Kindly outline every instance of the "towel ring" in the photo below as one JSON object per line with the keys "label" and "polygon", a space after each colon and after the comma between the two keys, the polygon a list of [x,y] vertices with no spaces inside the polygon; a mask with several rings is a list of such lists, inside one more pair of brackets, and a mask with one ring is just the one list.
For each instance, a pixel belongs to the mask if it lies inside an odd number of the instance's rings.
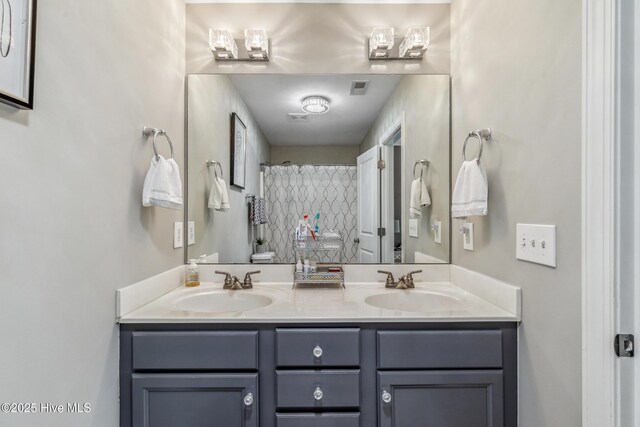
{"label": "towel ring", "polygon": [[153,134],[153,149],[156,160],[160,157],[157,150],[157,139],[159,135],[164,136],[169,144],[171,156],[170,158],[173,159],[174,155],[174,148],[172,142],[170,138],[164,130],[160,129],[144,127],[143,130],[143,135],[148,139]]}
{"label": "towel ring", "polygon": [[413,175],[414,179],[417,179],[416,174],[416,168],[419,164],[421,166],[420,169],[420,179],[422,179],[423,175],[423,170],[424,172],[423,166],[427,166],[427,168],[430,164],[429,160],[420,160],[415,162],[413,170]]}
{"label": "towel ring", "polygon": [[214,175],[218,178],[217,172],[215,166],[218,166],[220,171],[220,175],[221,179],[224,175],[223,174],[223,170],[221,165],[222,164],[218,162],[213,160],[208,160],[206,163],[207,167],[214,166]]}
{"label": "towel ring", "polygon": [[466,149],[469,138],[476,138],[479,142],[479,150],[477,160],[479,162],[481,158],[483,150],[483,144],[484,140],[490,141],[491,135],[491,129],[480,129],[482,130],[477,130],[470,133],[465,140],[463,146],[462,155],[463,161],[467,161],[466,156]]}

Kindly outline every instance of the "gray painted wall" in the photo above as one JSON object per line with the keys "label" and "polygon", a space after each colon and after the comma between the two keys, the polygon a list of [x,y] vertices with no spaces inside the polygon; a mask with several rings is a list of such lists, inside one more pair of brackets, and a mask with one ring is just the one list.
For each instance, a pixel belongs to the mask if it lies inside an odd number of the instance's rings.
{"label": "gray painted wall", "polygon": [[[523,320],[520,330],[520,418],[522,427],[576,427],[581,425],[581,45],[581,0],[492,1],[453,0],[451,12],[452,32],[453,178],[457,175],[461,162],[461,151],[465,136],[472,130],[485,127],[493,128],[495,142],[485,145],[483,156],[489,180],[489,216],[475,219],[475,252],[463,251],[460,233],[453,233],[453,259],[456,264],[521,286],[523,297]],[[558,224],[557,269],[515,260],[516,227],[517,223]]]}
{"label": "gray painted wall", "polygon": [[[177,164],[183,165],[184,68],[185,10],[181,0],[140,0],[126,4],[113,0],[84,2],[61,0],[38,2],[35,102],[35,111],[20,111],[0,105],[0,178],[3,182],[3,208],[0,212],[0,323],[4,326],[0,356],[0,402],[89,402],[93,410],[87,414],[0,414],[0,424],[15,426],[118,426],[118,331],[115,323],[114,290],[181,264],[184,252],[172,248],[173,221],[181,221],[183,212],[141,207],[142,185],[153,151],[140,135],[143,125],[165,128],[174,142]],[[161,153],[168,153],[168,148],[161,144]]]}
{"label": "gray painted wall", "polygon": [[[450,134],[450,78],[447,74],[440,76],[404,76],[391,96],[360,146],[360,151],[364,152],[380,143],[382,138],[388,133],[404,112],[406,123],[404,139],[405,143],[405,163],[404,168],[405,194],[404,235],[402,240],[405,247],[405,262],[414,263],[414,253],[418,251],[445,262],[449,262],[449,192],[450,162],[449,158]],[[408,237],[408,230],[410,186],[413,179],[413,165],[418,159],[429,159],[432,165],[424,171],[432,202],[431,206],[423,210],[423,214],[419,222],[419,238]],[[430,230],[432,216],[442,221],[442,244],[436,244]]]}
{"label": "gray painted wall", "polygon": [[[196,244],[189,247],[189,258],[196,258],[204,254],[219,253],[219,262],[250,262],[257,229],[248,223],[248,206],[245,200],[247,194],[260,195],[260,163],[270,159],[270,146],[246,105],[227,75],[189,75],[188,80],[188,163],[189,221],[196,221]],[[244,191],[230,185],[230,115],[233,112],[237,113],[247,128],[246,179]],[[211,210],[207,206],[214,168],[207,168],[205,161],[214,160],[221,162],[229,197],[230,209],[223,211]]]}
{"label": "gray painted wall", "polygon": [[[299,4],[294,3],[256,4],[187,4],[187,73],[221,73],[225,74],[242,73],[332,73],[428,74],[448,74],[450,70],[449,4]],[[428,57],[419,62],[407,63],[403,61],[379,62],[368,60],[366,41],[373,28],[382,25],[395,27],[397,36],[403,37],[408,27],[417,26],[431,26],[431,43]],[[236,38],[243,37],[244,28],[264,28],[270,36],[272,48],[271,59],[268,63],[215,63],[208,45],[208,32],[210,28],[228,28]]]}

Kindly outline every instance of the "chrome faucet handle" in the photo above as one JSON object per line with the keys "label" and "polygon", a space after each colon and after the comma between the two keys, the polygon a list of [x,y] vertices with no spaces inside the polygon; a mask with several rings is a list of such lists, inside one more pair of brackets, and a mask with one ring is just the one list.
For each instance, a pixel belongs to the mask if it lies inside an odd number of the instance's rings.
{"label": "chrome faucet handle", "polygon": [[422,272],[422,270],[416,270],[408,273],[406,276],[407,287],[412,288],[414,288],[415,287],[414,283],[413,274],[423,273]]}
{"label": "chrome faucet handle", "polygon": [[216,274],[225,275],[223,289],[227,289],[231,288],[233,284],[233,280],[231,274],[226,272],[216,270],[215,273]]}
{"label": "chrome faucet handle", "polygon": [[378,273],[387,275],[385,288],[386,287],[388,288],[392,288],[395,287],[395,283],[394,278],[392,273],[388,271],[378,270]]}
{"label": "chrome faucet handle", "polygon": [[244,278],[243,285],[242,287],[245,289],[249,289],[253,288],[251,275],[261,273],[260,269],[255,271],[251,271],[246,273]]}

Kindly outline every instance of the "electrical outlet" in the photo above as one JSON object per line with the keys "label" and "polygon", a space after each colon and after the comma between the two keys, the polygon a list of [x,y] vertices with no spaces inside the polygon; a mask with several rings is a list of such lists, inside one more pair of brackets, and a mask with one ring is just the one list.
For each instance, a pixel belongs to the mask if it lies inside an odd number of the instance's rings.
{"label": "electrical outlet", "polygon": [[187,241],[188,245],[192,245],[195,244],[195,223],[194,221],[190,221],[188,222],[187,233]]}
{"label": "electrical outlet", "polygon": [[409,237],[413,237],[415,238],[419,237],[418,226],[418,219],[409,219]]}
{"label": "electrical outlet", "polygon": [[522,260],[549,266],[556,267],[556,225],[517,224],[516,237],[516,258]]}
{"label": "electrical outlet", "polygon": [[438,244],[442,244],[442,222],[440,221],[434,221],[432,225],[432,227],[434,234],[434,242]]}
{"label": "electrical outlet", "polygon": [[474,251],[474,223],[464,223],[463,228],[463,247],[465,250]]}
{"label": "electrical outlet", "polygon": [[181,248],[183,247],[183,223],[181,222],[175,222],[174,225],[174,249]]}

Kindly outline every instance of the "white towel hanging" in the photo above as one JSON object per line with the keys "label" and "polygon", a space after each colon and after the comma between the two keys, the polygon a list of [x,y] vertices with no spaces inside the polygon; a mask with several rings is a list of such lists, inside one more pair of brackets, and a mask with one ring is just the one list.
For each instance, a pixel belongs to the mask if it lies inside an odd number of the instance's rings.
{"label": "white towel hanging", "polygon": [[209,197],[208,206],[210,209],[221,210],[226,210],[230,208],[227,189],[225,181],[221,178],[214,175],[211,188]]}
{"label": "white towel hanging", "polygon": [[464,161],[457,177],[456,183],[452,197],[452,217],[457,218],[464,218],[470,216],[480,216],[487,215],[488,209],[488,185],[486,173],[484,166],[479,159],[472,159],[474,160]]}
{"label": "white towel hanging", "polygon": [[176,162],[171,158],[167,160],[159,155],[152,157],[150,167],[145,178],[142,197],[142,203],[144,207],[155,206],[178,210],[183,209],[182,186],[179,168]]}

